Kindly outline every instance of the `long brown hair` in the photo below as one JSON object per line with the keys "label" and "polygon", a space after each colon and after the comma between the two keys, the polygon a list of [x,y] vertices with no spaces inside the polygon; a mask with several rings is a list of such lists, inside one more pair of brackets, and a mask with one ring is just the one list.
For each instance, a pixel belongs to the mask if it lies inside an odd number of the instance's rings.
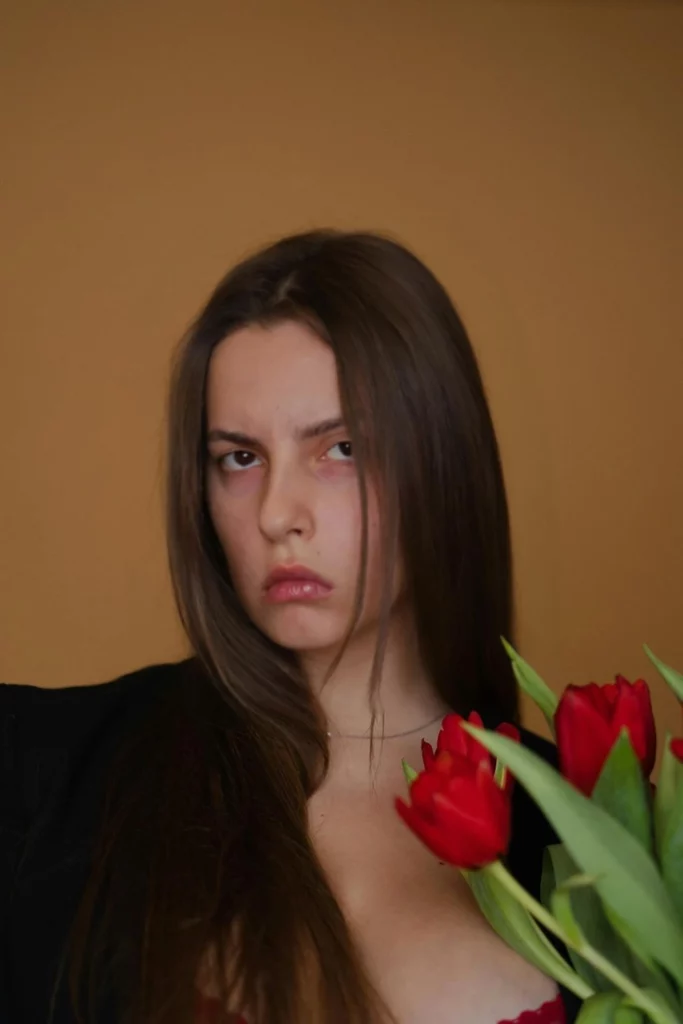
{"label": "long brown hair", "polygon": [[421,261],[396,242],[374,234],[315,231],[283,239],[243,261],[223,279],[184,338],[175,362],[169,404],[167,533],[171,573],[179,612],[195,656],[174,688],[122,751],[110,792],[91,876],[78,914],[72,947],[71,988],[75,1001],[119,998],[125,1024],[189,1024],[199,969],[215,966],[212,979],[226,1001],[249,1008],[254,1024],[373,1024],[390,1019],[370,983],[307,833],[306,806],[328,767],[323,716],[292,655],[265,637],[249,619],[236,596],[205,498],[206,431],[205,392],[210,359],[216,346],[239,327],[295,319],[311,325],[335,354],[342,406],[359,466],[364,528],[354,622],[363,601],[367,539],[365,476],[371,470],[380,486],[385,581],[376,657],[369,686],[376,688],[389,622],[392,563],[401,550],[424,664],[446,705],[465,713],[476,706],[490,722],[517,719],[516,690],[498,637],[512,634],[511,573],[508,516],[497,443],[477,363],[461,320],[443,287]]}

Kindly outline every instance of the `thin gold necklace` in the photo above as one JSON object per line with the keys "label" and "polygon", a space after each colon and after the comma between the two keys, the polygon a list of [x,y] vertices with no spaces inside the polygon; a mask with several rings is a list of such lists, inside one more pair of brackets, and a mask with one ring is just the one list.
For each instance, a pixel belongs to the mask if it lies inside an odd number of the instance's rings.
{"label": "thin gold necklace", "polygon": [[[408,736],[425,729],[432,725],[444,717],[445,713],[439,713],[436,717],[425,723],[417,727],[397,733],[382,736],[381,738],[387,740]],[[369,740],[370,737],[367,733],[363,734],[348,734],[334,733],[335,738],[351,739],[358,740]],[[328,738],[332,738],[333,734],[328,731],[327,734]]]}

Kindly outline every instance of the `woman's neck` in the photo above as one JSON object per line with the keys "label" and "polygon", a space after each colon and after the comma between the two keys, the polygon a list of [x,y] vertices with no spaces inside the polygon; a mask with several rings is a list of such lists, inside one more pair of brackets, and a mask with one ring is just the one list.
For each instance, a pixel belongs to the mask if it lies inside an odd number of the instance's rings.
{"label": "woman's neck", "polygon": [[[428,676],[420,659],[416,635],[411,616],[405,611],[395,610],[391,621],[389,635],[375,702],[377,715],[375,733],[379,736],[383,732],[388,736],[421,727],[448,710]],[[325,683],[334,655],[328,651],[309,652],[301,656],[302,667],[328,719],[328,727],[333,736],[359,736],[369,731],[372,715],[370,680],[377,639],[377,629],[368,629],[353,636],[333,674]]]}

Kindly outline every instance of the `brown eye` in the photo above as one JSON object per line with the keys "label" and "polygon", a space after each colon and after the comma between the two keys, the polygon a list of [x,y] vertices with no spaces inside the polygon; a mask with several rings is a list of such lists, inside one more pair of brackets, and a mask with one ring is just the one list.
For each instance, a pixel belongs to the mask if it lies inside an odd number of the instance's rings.
{"label": "brown eye", "polygon": [[244,450],[239,450],[225,454],[218,459],[221,468],[228,472],[237,472],[246,470],[254,467],[258,462],[257,457],[251,452]]}
{"label": "brown eye", "polygon": [[348,441],[341,441],[331,447],[326,454],[332,461],[348,461],[352,459],[352,442]]}

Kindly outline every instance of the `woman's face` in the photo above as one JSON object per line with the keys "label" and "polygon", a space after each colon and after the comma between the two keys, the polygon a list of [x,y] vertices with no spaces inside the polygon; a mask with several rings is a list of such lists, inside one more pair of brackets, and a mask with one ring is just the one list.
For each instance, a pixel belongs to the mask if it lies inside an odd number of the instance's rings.
{"label": "woman's face", "polygon": [[[361,511],[359,484],[347,427],[343,422],[333,352],[308,326],[289,321],[266,327],[250,326],[238,330],[217,346],[210,363],[206,395],[208,451],[207,494],[210,513],[241,602],[256,625],[275,642],[296,652],[337,650],[351,620],[360,565]],[[381,585],[377,496],[368,480],[368,557],[365,602],[358,630],[372,628],[376,623]],[[321,579],[304,579],[306,572]]]}

